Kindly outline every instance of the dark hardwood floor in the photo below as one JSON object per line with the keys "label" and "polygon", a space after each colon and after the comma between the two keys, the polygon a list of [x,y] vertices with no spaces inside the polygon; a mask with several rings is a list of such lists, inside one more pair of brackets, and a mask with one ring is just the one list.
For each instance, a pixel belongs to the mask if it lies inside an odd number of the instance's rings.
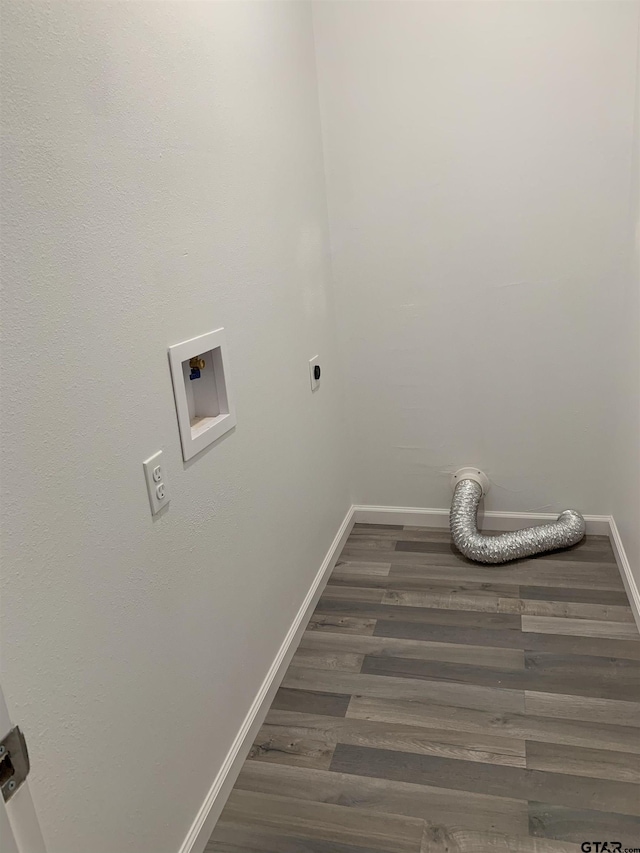
{"label": "dark hardwood floor", "polygon": [[583,841],[619,841],[623,848],[640,848],[640,640],[607,537],[589,537],[573,549],[497,567],[474,565],[454,550],[447,531],[357,524],[345,547],[207,847],[207,853],[447,853],[580,851]]}

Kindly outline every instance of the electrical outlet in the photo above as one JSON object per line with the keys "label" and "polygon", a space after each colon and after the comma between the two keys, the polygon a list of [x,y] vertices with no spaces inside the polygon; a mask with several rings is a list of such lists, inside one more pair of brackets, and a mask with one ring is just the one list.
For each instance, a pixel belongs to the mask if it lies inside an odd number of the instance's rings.
{"label": "electrical outlet", "polygon": [[157,514],[162,508],[168,504],[170,500],[164,474],[163,467],[161,463],[162,451],[159,451],[144,462],[143,466],[151,510],[152,515]]}
{"label": "electrical outlet", "polygon": [[321,368],[319,362],[319,356],[317,355],[311,359],[310,358],[309,365],[311,389],[313,391],[317,389],[320,383],[321,373]]}

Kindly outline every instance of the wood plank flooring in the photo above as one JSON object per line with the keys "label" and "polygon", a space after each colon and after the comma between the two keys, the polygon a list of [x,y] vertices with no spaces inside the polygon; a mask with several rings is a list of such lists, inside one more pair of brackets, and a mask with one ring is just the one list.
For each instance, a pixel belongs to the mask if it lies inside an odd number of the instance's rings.
{"label": "wood plank flooring", "polygon": [[582,841],[619,841],[623,848],[640,848],[640,640],[607,537],[589,537],[573,548],[496,568],[472,564],[455,550],[446,531],[410,527],[357,524],[348,540],[210,840],[205,853],[508,853],[578,853]]}

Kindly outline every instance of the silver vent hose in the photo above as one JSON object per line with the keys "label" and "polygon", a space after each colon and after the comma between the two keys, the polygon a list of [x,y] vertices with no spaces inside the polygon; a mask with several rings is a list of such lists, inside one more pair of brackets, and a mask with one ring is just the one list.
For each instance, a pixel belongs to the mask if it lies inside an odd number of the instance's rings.
{"label": "silver vent hose", "polygon": [[454,544],[463,555],[472,560],[483,563],[500,563],[574,545],[584,537],[586,528],[584,518],[576,510],[566,510],[559,515],[557,521],[493,536],[480,533],[477,526],[477,510],[484,491],[480,480],[463,478],[462,473],[470,469],[463,469],[454,476],[456,480],[450,514],[450,529]]}

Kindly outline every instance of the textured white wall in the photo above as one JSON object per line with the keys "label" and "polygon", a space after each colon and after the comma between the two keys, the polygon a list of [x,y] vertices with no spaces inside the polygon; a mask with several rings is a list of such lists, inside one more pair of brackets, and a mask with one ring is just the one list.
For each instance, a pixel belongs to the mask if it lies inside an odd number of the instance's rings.
{"label": "textured white wall", "polygon": [[449,472],[464,464],[482,465],[495,484],[486,504],[495,509],[552,511],[570,505],[589,513],[610,512],[607,484],[610,475],[620,299],[627,238],[637,39],[638,3],[316,2],[314,12],[335,281],[346,358],[356,500],[362,503],[444,507],[450,502]]}
{"label": "textured white wall", "polygon": [[[33,764],[32,788],[50,853],[159,853],[178,850],[349,505],[330,298],[325,200],[310,8],[298,3],[37,3],[3,2],[4,130],[2,515],[2,682],[13,716],[27,732]],[[182,464],[166,346],[223,325],[227,329],[238,416],[237,429],[187,465]],[[172,500],[169,511],[154,521],[150,516],[141,462],[162,447]],[[323,382],[318,394],[310,393],[307,359],[322,354]]]}

